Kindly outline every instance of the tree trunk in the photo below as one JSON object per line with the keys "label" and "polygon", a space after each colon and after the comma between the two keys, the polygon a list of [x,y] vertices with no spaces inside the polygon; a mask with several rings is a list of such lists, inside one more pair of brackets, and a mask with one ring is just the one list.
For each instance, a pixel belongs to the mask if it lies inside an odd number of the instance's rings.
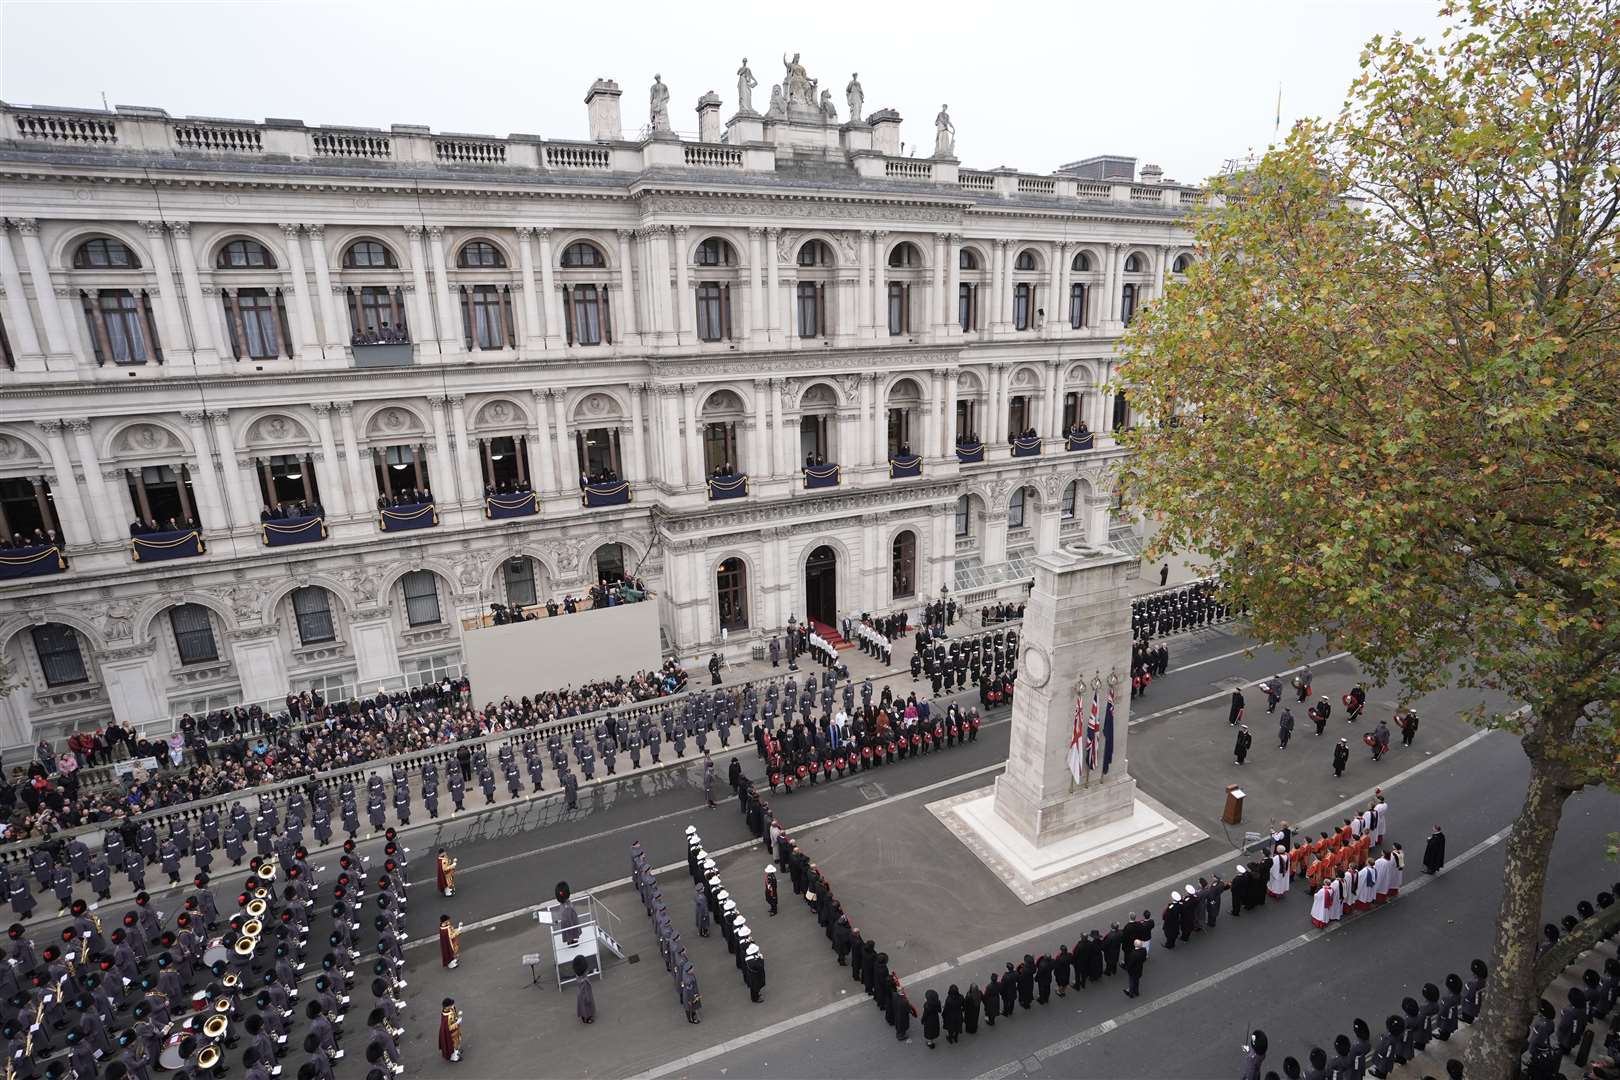
{"label": "tree trunk", "polygon": [[1474,1034],[1465,1051],[1465,1068],[1470,1080],[1512,1080],[1516,1075],[1539,994],[1536,978],[1535,952],[1542,921],[1543,893],[1548,863],[1564,803],[1572,792],[1555,783],[1546,764],[1532,756],[1530,777],[1521,813],[1514,823],[1506,844],[1503,887],[1489,977]]}

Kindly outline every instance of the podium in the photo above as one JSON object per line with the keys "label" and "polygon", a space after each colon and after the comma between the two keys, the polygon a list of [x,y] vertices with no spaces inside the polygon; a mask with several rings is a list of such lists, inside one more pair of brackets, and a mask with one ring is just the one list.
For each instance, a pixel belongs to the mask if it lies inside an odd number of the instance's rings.
{"label": "podium", "polygon": [[[558,990],[577,979],[572,969],[575,956],[585,956],[588,965],[585,978],[603,976],[603,954],[608,953],[625,961],[627,957],[617,937],[618,917],[590,894],[574,894],[573,901],[580,918],[578,923],[566,929],[558,926],[553,919],[554,903],[534,912],[534,919],[548,930],[551,943],[553,972],[556,978]],[[526,954],[521,962],[531,967],[532,982],[538,982],[536,967],[539,954]]]}
{"label": "podium", "polygon": [[1226,785],[1226,799],[1222,817],[1223,823],[1230,825],[1242,824],[1242,817],[1243,804],[1245,797],[1245,792],[1236,785]]}

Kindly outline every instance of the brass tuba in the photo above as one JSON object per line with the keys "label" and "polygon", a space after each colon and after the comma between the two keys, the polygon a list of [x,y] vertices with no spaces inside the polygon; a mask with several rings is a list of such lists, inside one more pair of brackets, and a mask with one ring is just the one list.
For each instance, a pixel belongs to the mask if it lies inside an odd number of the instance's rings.
{"label": "brass tuba", "polygon": [[[228,1025],[228,1021],[224,1015],[217,1013],[204,1020],[202,1027],[203,1034],[210,1039],[219,1040],[225,1035]],[[205,1048],[204,1052],[211,1048]]]}
{"label": "brass tuba", "polygon": [[209,1045],[202,1048],[195,1057],[195,1062],[199,1070],[210,1071],[219,1063],[222,1055],[218,1045]]}

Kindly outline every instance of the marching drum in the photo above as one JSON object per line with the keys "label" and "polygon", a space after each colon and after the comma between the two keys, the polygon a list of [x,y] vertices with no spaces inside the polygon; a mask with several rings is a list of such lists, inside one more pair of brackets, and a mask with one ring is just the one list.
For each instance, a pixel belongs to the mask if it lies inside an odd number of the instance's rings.
{"label": "marching drum", "polygon": [[207,945],[202,954],[202,963],[205,968],[211,968],[214,963],[229,960],[231,955],[230,949],[224,943],[223,937],[217,936],[208,939]]}

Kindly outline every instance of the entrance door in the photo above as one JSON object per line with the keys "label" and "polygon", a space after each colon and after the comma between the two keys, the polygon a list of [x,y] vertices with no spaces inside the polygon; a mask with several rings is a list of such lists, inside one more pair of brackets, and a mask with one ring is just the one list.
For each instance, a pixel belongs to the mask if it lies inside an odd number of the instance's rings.
{"label": "entrance door", "polygon": [[808,618],[832,626],[837,626],[836,573],[836,554],[830,547],[823,545],[813,550],[806,563],[805,585],[806,589],[806,613]]}

